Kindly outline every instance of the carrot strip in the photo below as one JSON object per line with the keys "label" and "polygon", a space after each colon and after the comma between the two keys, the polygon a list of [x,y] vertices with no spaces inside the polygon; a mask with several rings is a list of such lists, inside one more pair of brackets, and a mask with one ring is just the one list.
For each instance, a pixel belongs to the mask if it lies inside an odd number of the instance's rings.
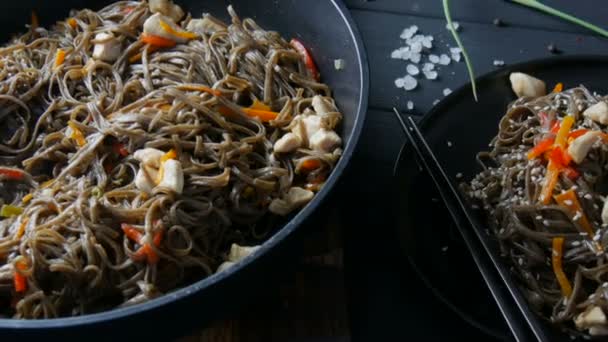
{"label": "carrot strip", "polygon": [[279,113],[270,111],[261,110],[249,108],[242,108],[243,112],[244,112],[249,116],[251,117],[260,119],[262,122],[266,122],[274,120],[278,117]]}
{"label": "carrot strip", "polygon": [[82,132],[76,125],[73,121],[69,121],[68,124],[72,131],[70,138],[74,140],[77,144],[77,145],[81,147],[86,145],[86,139],[83,133]]}
{"label": "carrot strip", "polygon": [[553,137],[549,137],[542,140],[529,151],[527,157],[530,160],[534,159],[538,157],[547,151],[551,149],[555,140]]}
{"label": "carrot strip", "polygon": [[580,129],[570,132],[569,136],[567,137],[570,139],[575,139],[590,131],[587,129]]}
{"label": "carrot strip", "polygon": [[203,92],[211,94],[215,96],[222,96],[222,93],[218,90],[202,85],[190,84],[189,84],[184,84],[186,85],[181,85],[177,88],[180,90],[187,91],[196,91]]}
{"label": "carrot strip", "polygon": [[22,171],[18,169],[4,167],[0,167],[0,175],[12,180],[21,180],[25,177],[25,173]]}
{"label": "carrot strip", "polygon": [[31,193],[30,193],[26,195],[22,198],[22,203],[25,204],[29,203],[33,198],[33,194]]}
{"label": "carrot strip", "polygon": [[558,93],[563,91],[563,87],[564,87],[563,83],[560,82],[556,84],[553,90],[553,93]]}
{"label": "carrot strip", "polygon": [[[134,63],[140,61],[142,57],[143,52],[140,52],[130,57],[129,60],[130,63]],[[152,45],[151,44],[148,48],[148,54],[155,52],[161,49],[161,47]]]}
{"label": "carrot strip", "polygon": [[571,128],[575,121],[574,117],[570,116],[565,116],[560,126],[559,130],[555,139],[555,145],[564,148],[566,147],[567,139]]}
{"label": "carrot strip", "polygon": [[170,25],[166,23],[162,20],[159,20],[160,25],[163,30],[168,33],[177,37],[178,37],[186,39],[194,39],[198,37],[199,36],[195,33],[186,31],[177,31],[170,26]]}
{"label": "carrot strip", "polygon": [[77,23],[76,19],[72,18],[69,18],[67,21],[68,25],[73,29],[76,29],[77,27]]}
{"label": "carrot strip", "polygon": [[553,161],[550,161],[548,165],[544,183],[542,189],[540,197],[542,204],[549,204],[551,200],[554,188],[557,184],[558,179],[559,175],[559,170],[557,165],[555,165]]}
{"label": "carrot strip", "polygon": [[175,46],[176,42],[172,40],[162,37],[159,36],[142,33],[140,40],[144,43],[163,48],[170,48]]}
{"label": "carrot strip", "polygon": [[297,39],[293,38],[290,43],[290,44],[301,56],[304,60],[305,65],[308,70],[316,81],[320,81],[320,74],[316,65],[310,53],[303,43]]}
{"label": "carrot strip", "polygon": [[577,221],[587,234],[592,237],[595,233],[591,224],[584,212],[582,207],[574,190],[571,189],[563,193],[555,196],[556,202],[561,206],[567,209],[570,219],[574,219],[578,216],[579,217]]}
{"label": "carrot strip", "polygon": [[299,166],[299,170],[307,173],[312,171],[321,167],[321,162],[317,159],[308,159],[303,161],[302,161]]}
{"label": "carrot strip", "polygon": [[557,237],[552,239],[552,264],[555,276],[560,286],[563,295],[568,298],[572,293],[572,287],[563,269],[562,262],[563,251],[564,237]]}
{"label": "carrot strip", "polygon": [[259,101],[260,100],[255,99],[253,103],[249,108],[252,109],[268,111],[272,111],[271,107],[267,105],[263,102]]}
{"label": "carrot strip", "polygon": [[[14,276],[14,287],[16,292],[18,293],[22,293],[26,291],[27,289],[27,278],[16,270],[15,269]],[[27,269],[27,265],[24,264],[20,262],[16,262],[18,263],[15,263],[15,267],[20,271]]]}
{"label": "carrot strip", "polygon": [[54,64],[54,68],[57,68],[61,66],[65,61],[66,56],[66,52],[62,49],[58,49],[56,53],[55,63]]}
{"label": "carrot strip", "polygon": [[140,243],[140,242],[142,238],[142,234],[136,229],[132,226],[124,223],[122,225],[121,223],[121,228],[127,237],[128,238],[133,241],[133,242]]}
{"label": "carrot strip", "polygon": [[29,221],[29,217],[28,219],[27,217],[23,219],[17,232],[16,237],[19,239],[24,235],[25,231],[25,229]]}

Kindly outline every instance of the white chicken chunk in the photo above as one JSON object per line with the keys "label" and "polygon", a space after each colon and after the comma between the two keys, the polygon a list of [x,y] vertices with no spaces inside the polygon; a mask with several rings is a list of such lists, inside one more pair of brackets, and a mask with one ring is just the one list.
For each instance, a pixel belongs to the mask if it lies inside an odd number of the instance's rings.
{"label": "white chicken chunk", "polygon": [[274,151],[278,153],[286,153],[291,152],[295,150],[300,147],[302,142],[301,138],[297,135],[291,132],[289,132],[276,141],[274,145]]}
{"label": "white chicken chunk", "polygon": [[155,177],[147,172],[145,171],[144,167],[140,167],[140,168],[137,173],[135,179],[135,186],[140,190],[147,193],[153,192],[152,191],[156,185],[154,182]]}
{"label": "white chicken chunk", "polygon": [[580,314],[575,318],[575,325],[580,329],[586,329],[590,328],[594,326],[598,326],[605,325],[607,321],[604,313],[600,307],[596,306],[592,306]]}
{"label": "white chicken chunk", "polygon": [[583,114],[586,117],[594,121],[603,125],[608,125],[608,103],[601,101],[586,109]]}
{"label": "white chicken chunk", "polygon": [[241,246],[237,244],[233,243],[231,246],[230,252],[228,256],[227,261],[224,262],[218,267],[217,272],[220,272],[229,268],[256,251],[261,247],[259,246]]}
{"label": "white chicken chunk", "polygon": [[341,145],[341,139],[336,132],[329,130],[324,129],[320,129],[311,137],[309,142],[311,148],[320,151],[327,152],[331,152],[337,147]]}
{"label": "white chicken chunk", "polygon": [[161,182],[157,185],[160,187],[168,188],[175,192],[175,193],[180,194],[183,192],[184,182],[184,176],[182,167],[180,162],[176,160],[166,160],[162,166],[163,170],[162,175],[163,176]]}
{"label": "white chicken chunk", "polygon": [[109,33],[103,32],[96,34],[94,41],[93,58],[97,60],[108,62],[113,62],[117,60],[120,56],[122,52],[122,47],[120,42],[113,34]]}
{"label": "white chicken chunk", "polygon": [[577,138],[570,144],[568,148],[568,152],[572,158],[575,163],[580,164],[585,158],[595,143],[600,140],[600,136],[599,132],[595,131],[596,132],[588,132]]}
{"label": "white chicken chunk", "polygon": [[276,199],[271,202],[269,209],[272,213],[283,216],[287,215],[292,211],[308,203],[314,196],[314,192],[298,187],[292,187],[284,197],[280,199]]}
{"label": "white chicken chunk", "polygon": [[169,0],[149,0],[149,8],[152,13],[159,13],[172,19],[173,22],[177,22],[184,17],[184,12],[179,5],[175,4]]}
{"label": "white chicken chunk", "polygon": [[164,29],[161,24],[161,21],[169,26],[173,32],[187,33],[183,29],[176,24],[169,18],[158,13],[148,18],[144,23],[144,33],[151,35],[153,35],[172,40],[179,43],[184,43],[188,41],[188,39],[184,37],[176,35]]}
{"label": "white chicken chunk", "polygon": [[542,96],[546,94],[546,86],[544,82],[534,77],[527,74],[518,72],[513,72],[515,73],[511,73],[509,77],[511,84],[513,90],[518,97],[537,97]]}
{"label": "white chicken chunk", "polygon": [[312,101],[312,105],[317,115],[323,116],[326,115],[331,112],[337,112],[337,108],[328,100],[319,95],[317,95],[313,97]]}
{"label": "white chicken chunk", "polygon": [[161,157],[166,153],[162,151],[154,148],[146,148],[138,150],[134,154],[134,158],[142,163],[142,164],[158,168],[160,167],[160,161]]}
{"label": "white chicken chunk", "polygon": [[205,17],[201,19],[193,19],[188,23],[187,27],[186,27],[188,31],[200,34],[213,34],[213,33],[226,30],[226,26],[223,25],[212,19]]}

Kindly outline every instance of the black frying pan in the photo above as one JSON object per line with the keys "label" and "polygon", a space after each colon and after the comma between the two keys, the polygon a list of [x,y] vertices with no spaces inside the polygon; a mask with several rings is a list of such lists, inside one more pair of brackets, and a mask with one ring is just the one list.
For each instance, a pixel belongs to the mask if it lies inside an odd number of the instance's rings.
{"label": "black frying pan", "polygon": [[[226,271],[144,304],[86,316],[48,320],[20,320],[0,319],[0,340],[22,340],[26,338],[43,338],[48,341],[58,339],[108,339],[117,337],[141,340],[146,337],[154,340],[184,335],[194,325],[200,326],[230,309],[245,305],[247,299],[255,296],[255,289],[263,284],[271,272],[282,267],[280,261],[288,250],[297,250],[297,241],[302,236],[303,226],[321,218],[318,213],[343,174],[352,156],[361,132],[367,107],[368,89],[368,67],[363,45],[355,25],[347,10],[340,0],[297,1],[293,0],[235,0],[231,1],[209,0],[176,0],[196,17],[207,11],[222,19],[228,20],[226,8],[230,2],[241,17],[252,17],[264,28],[278,31],[286,38],[297,37],[304,42],[311,51],[320,69],[324,82],[331,86],[338,105],[344,115],[341,134],[345,142],[344,153],[326,185],[308,205],[290,220],[262,246],[258,253]],[[71,8],[87,8],[98,9],[112,2],[108,0],[20,0],[16,1],[2,1],[0,16],[0,36],[5,42],[10,33],[23,31],[32,10],[36,10],[42,25],[47,26],[56,21],[66,19]],[[334,68],[334,59],[343,59],[346,67],[339,71]]]}

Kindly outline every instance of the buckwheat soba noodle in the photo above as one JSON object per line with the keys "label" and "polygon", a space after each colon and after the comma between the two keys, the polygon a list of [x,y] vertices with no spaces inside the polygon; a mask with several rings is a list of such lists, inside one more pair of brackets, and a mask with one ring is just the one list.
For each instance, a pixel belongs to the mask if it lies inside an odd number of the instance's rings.
{"label": "buckwheat soba noodle", "polygon": [[608,98],[591,92],[583,86],[565,90],[559,84],[554,91],[546,96],[542,82],[523,74],[512,76],[513,86],[520,98],[510,105],[500,123],[498,134],[491,143],[491,150],[477,155],[484,170],[464,187],[465,192],[485,211],[489,223],[530,305],[545,318],[575,334],[606,335],[608,331],[606,316],[608,309],[608,261],[606,252],[608,248],[608,205],[606,201],[606,178],[608,171],[608,138],[606,127],[608,123]]}
{"label": "buckwheat soba noodle", "polygon": [[0,316],[33,319],[80,315],[144,302],[227,268],[254,251],[273,230],[277,221],[304,206],[320,190],[341,154],[341,138],[334,132],[342,117],[305,46],[299,40],[286,41],[276,32],[263,30],[252,19],[240,19],[230,6],[231,23],[225,23],[208,14],[196,18],[167,0],[117,2],[96,12],[87,9],[70,13],[69,17],[47,29],[38,26],[35,15],[25,34],[16,37],[0,49],[0,181],[1,207],[0,234]]}

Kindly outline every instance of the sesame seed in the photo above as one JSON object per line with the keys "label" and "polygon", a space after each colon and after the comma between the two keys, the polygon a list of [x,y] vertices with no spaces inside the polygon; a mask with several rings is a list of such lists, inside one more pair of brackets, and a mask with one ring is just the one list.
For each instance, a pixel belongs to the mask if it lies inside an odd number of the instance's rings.
{"label": "sesame seed", "polygon": [[580,241],[574,241],[570,244],[575,247],[580,246],[581,242],[580,244]]}
{"label": "sesame seed", "polygon": [[543,222],[542,222],[544,226],[549,226],[550,224],[548,220],[543,220]]}
{"label": "sesame seed", "polygon": [[535,217],[537,221],[538,220],[542,220],[542,216],[540,215],[539,215]]}
{"label": "sesame seed", "polygon": [[456,179],[457,178],[459,179],[463,177],[463,174],[461,173],[457,173],[456,175]]}
{"label": "sesame seed", "polygon": [[442,251],[445,252],[448,250],[448,246],[444,246],[443,248],[442,246]]}
{"label": "sesame seed", "polygon": [[593,198],[591,194],[587,193],[589,194],[585,194],[584,197],[586,199],[591,200]]}
{"label": "sesame seed", "polygon": [[448,147],[452,147],[453,145],[454,144],[450,141],[447,141],[447,145]]}
{"label": "sesame seed", "polygon": [[568,206],[574,205],[573,204],[572,200],[565,200],[564,203]]}

